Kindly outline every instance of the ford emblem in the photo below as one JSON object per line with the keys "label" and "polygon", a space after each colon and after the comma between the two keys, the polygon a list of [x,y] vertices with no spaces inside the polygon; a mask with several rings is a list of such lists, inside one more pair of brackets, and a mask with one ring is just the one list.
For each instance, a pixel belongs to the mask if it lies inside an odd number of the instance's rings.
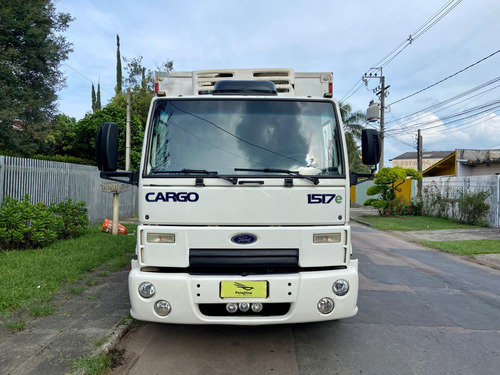
{"label": "ford emblem", "polygon": [[254,244],[257,240],[257,236],[247,233],[243,233],[235,235],[231,238],[231,242],[240,245]]}

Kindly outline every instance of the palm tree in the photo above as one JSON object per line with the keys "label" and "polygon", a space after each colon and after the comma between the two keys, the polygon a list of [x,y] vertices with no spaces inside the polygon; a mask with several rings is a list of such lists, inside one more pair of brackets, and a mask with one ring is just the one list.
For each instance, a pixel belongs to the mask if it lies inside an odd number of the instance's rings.
{"label": "palm tree", "polygon": [[361,111],[352,112],[352,108],[350,104],[346,103],[340,103],[340,111],[346,138],[348,158],[349,162],[349,170],[354,171],[363,172],[367,170],[361,162],[360,153],[358,143],[361,138],[362,131],[364,128],[363,123],[366,122],[366,115]]}

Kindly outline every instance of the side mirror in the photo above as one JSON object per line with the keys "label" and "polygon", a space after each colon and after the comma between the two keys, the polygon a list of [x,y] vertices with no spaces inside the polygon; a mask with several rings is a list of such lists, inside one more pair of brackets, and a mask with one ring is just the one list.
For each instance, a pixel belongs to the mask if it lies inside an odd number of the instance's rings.
{"label": "side mirror", "polygon": [[362,160],[363,164],[368,165],[374,165],[378,164],[380,159],[381,153],[381,143],[380,134],[377,130],[373,129],[364,129],[362,132],[361,142],[362,144]]}
{"label": "side mirror", "polygon": [[96,136],[96,157],[98,169],[105,172],[115,172],[118,168],[118,138],[117,123],[104,123],[99,125]]}

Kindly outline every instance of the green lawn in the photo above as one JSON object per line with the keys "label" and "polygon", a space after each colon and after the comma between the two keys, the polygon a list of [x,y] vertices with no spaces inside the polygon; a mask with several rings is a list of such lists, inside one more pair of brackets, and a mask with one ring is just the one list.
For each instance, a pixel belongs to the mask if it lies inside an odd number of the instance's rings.
{"label": "green lawn", "polygon": [[[463,224],[447,219],[431,217],[417,216],[398,216],[394,217],[388,216],[362,216],[361,221],[368,223],[374,228],[380,230],[412,231],[425,230],[459,229],[464,228],[477,228],[480,226],[474,226]],[[483,254],[500,253],[500,240],[478,240],[456,241],[433,241],[423,240],[419,242],[426,246],[434,248],[443,251],[460,255],[470,255]]]}
{"label": "green lawn", "polygon": [[372,215],[368,216],[362,216],[361,221],[368,223],[375,229],[384,230],[415,231],[413,230],[439,230],[446,229],[469,228],[476,228],[479,226],[473,226],[456,222],[448,219],[422,216],[375,216]]}
{"label": "green lawn", "polygon": [[500,240],[478,240],[456,241],[432,241],[424,240],[419,242],[426,246],[438,249],[439,250],[460,255],[470,255],[485,254],[500,253]]}
{"label": "green lawn", "polygon": [[135,251],[136,234],[136,225],[127,225],[128,235],[122,235],[114,236],[100,231],[100,225],[88,227],[78,238],[63,241],[59,241],[41,249],[31,250],[0,252],[0,317],[7,316],[13,311],[22,307],[31,309],[35,306],[49,302],[52,296],[60,291],[63,285],[82,279],[86,273],[106,264],[109,271],[118,270],[130,262],[130,254]]}

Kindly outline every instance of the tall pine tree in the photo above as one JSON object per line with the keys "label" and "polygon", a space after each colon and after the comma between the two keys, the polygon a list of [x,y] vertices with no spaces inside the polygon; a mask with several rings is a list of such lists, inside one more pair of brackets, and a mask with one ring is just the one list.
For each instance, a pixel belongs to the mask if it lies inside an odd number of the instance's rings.
{"label": "tall pine tree", "polygon": [[91,94],[91,98],[92,104],[91,102],[92,113],[95,113],[96,111],[96,95],[94,85],[92,82]]}
{"label": "tall pine tree", "polygon": [[96,104],[96,108],[97,110],[101,110],[101,98],[100,87],[100,83],[99,81],[97,91]]}
{"label": "tall pine tree", "polygon": [[116,85],[115,90],[116,94],[118,94],[122,92],[122,68],[121,64],[120,45],[120,41],[118,33],[116,37],[117,43],[117,53],[116,74]]}

